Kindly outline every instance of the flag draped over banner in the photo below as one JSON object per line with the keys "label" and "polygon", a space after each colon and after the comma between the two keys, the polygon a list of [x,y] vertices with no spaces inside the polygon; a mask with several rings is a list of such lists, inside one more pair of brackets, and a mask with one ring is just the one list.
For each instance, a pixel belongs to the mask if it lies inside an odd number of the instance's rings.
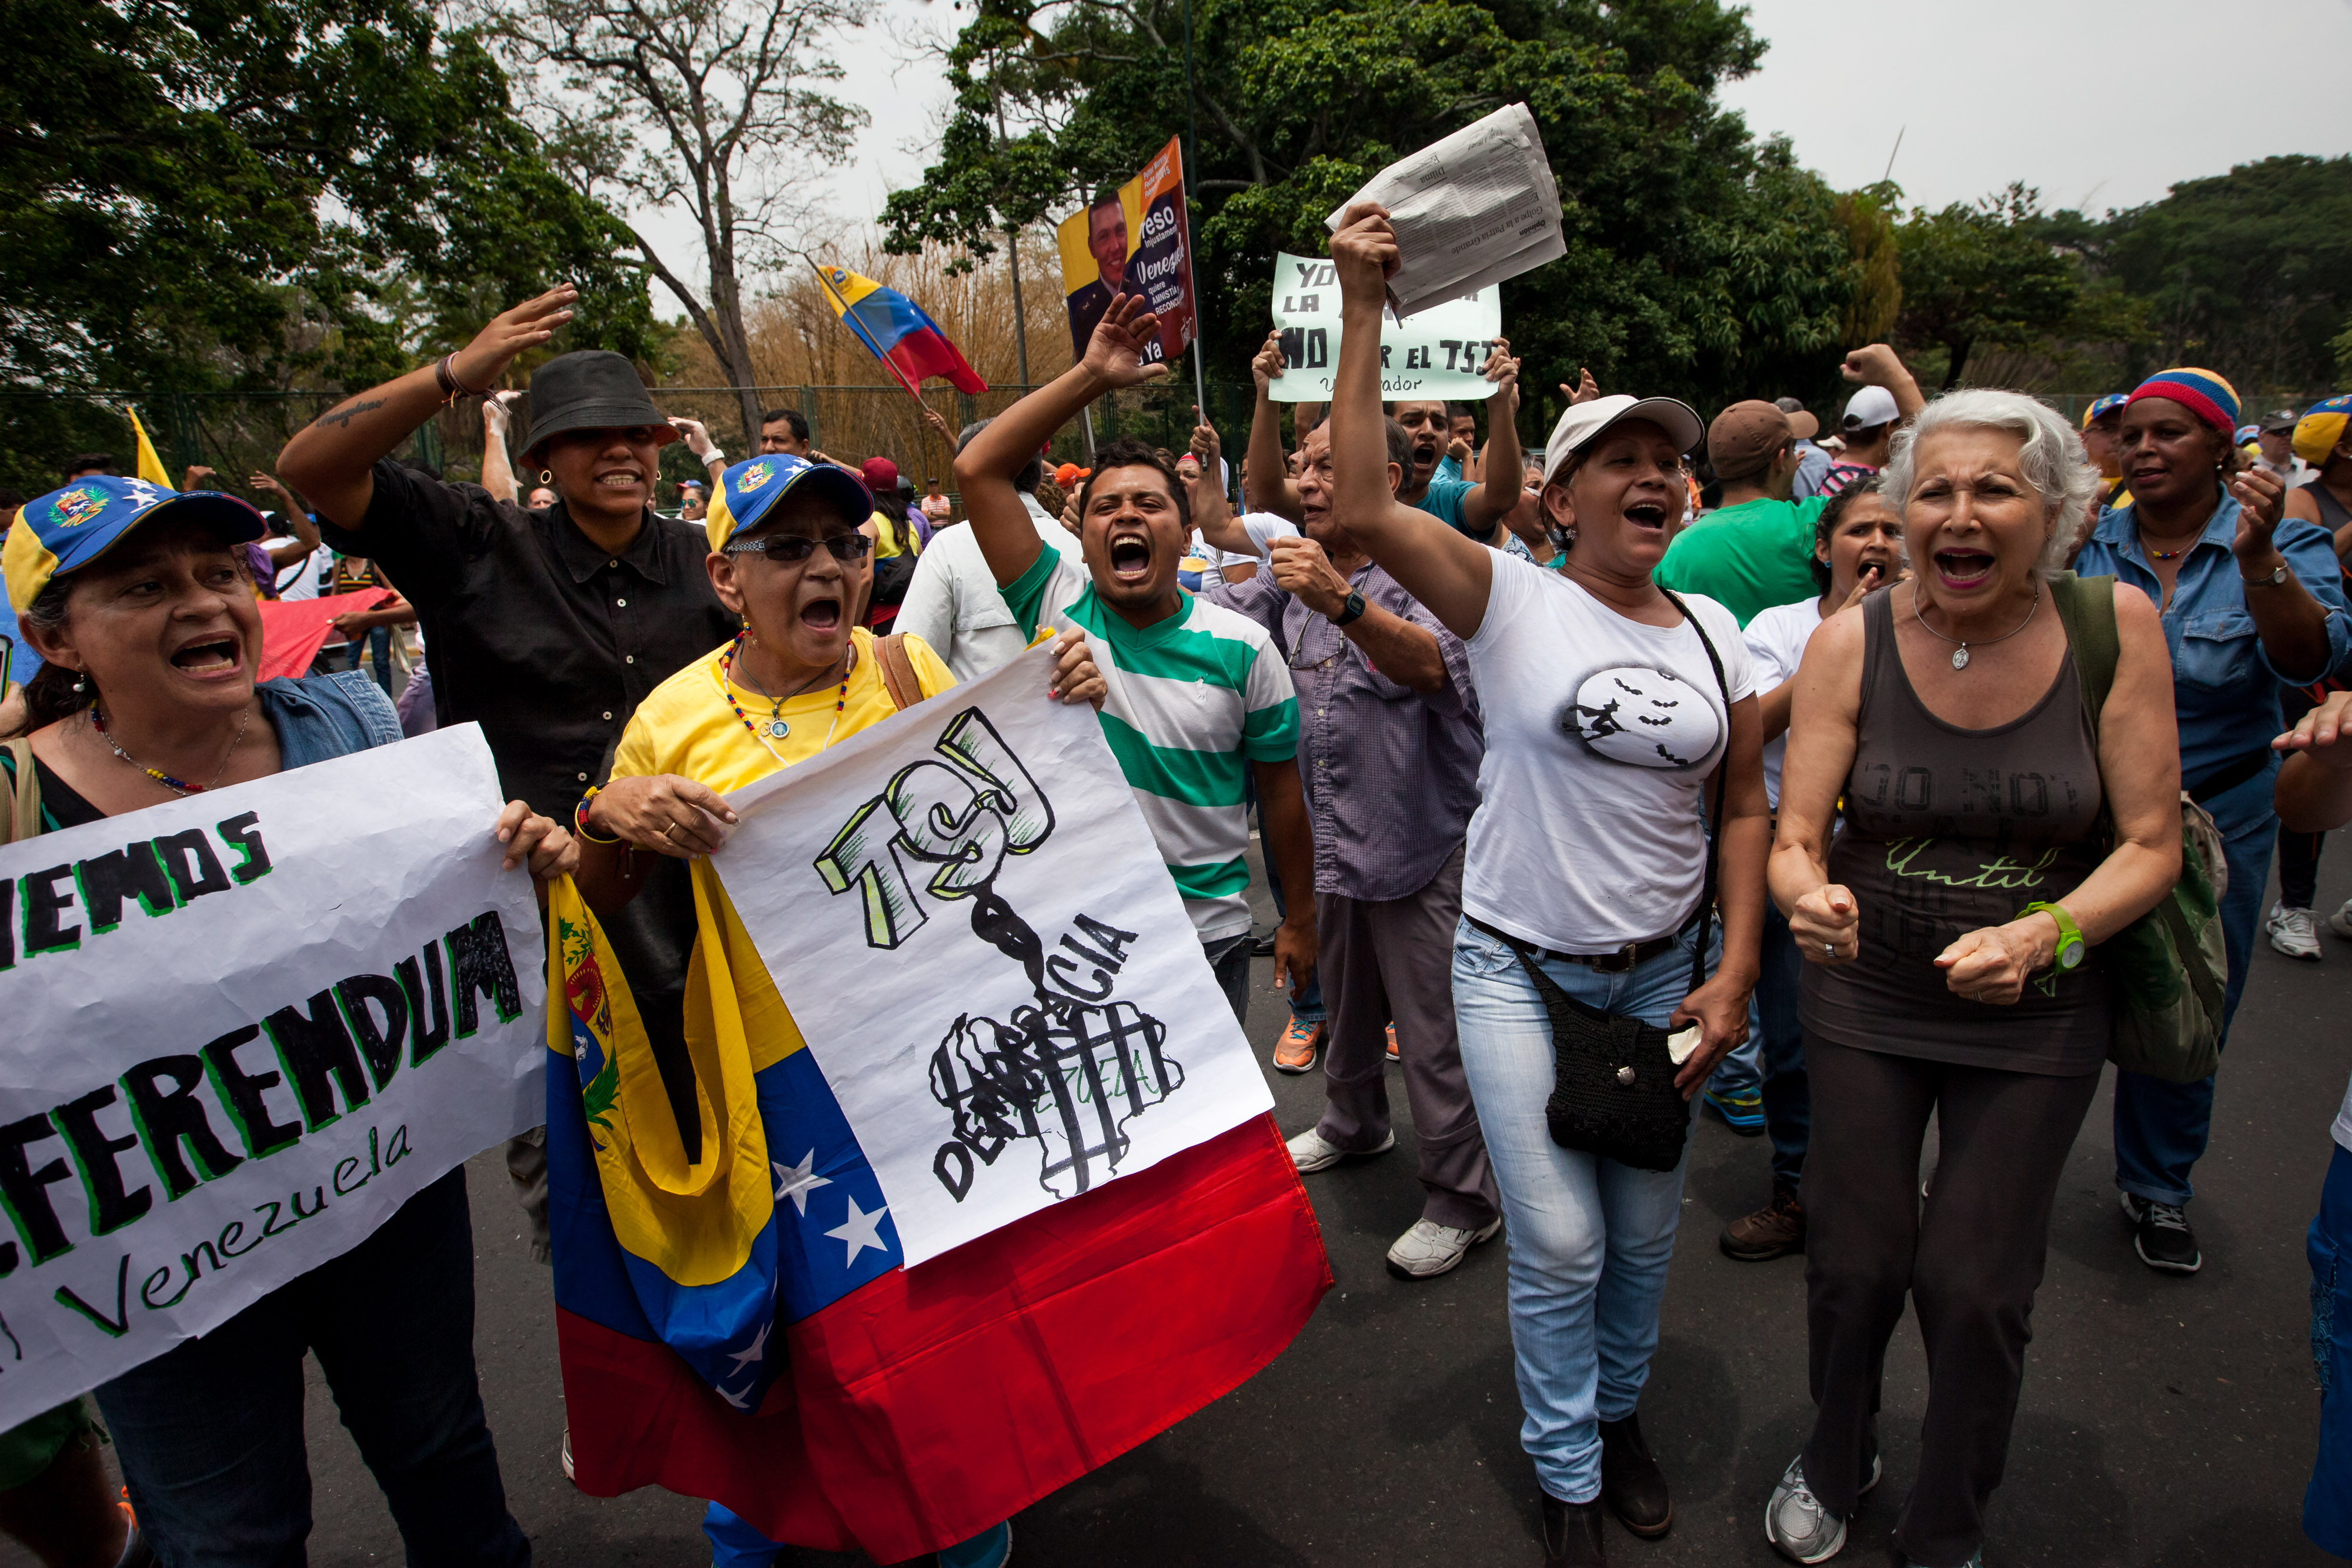
{"label": "flag draped over banner", "polygon": [[547,1140],[560,1343],[577,1485],[606,1497],[648,1483],[719,1502],[775,1540],[896,1563],[971,1537],[1156,1434],[1242,1383],[1286,1348],[1332,1281],[1307,1197],[1271,1120],[1257,1118],[1154,1166],[908,1270],[878,1181],[709,863],[691,870],[697,932],[684,1011],[700,1137],[690,1161],[627,982],[596,923],[568,879],[551,892],[549,1045],[576,1069],[549,1073]]}
{"label": "flag draped over banner", "polygon": [[816,270],[827,300],[845,327],[919,400],[921,381],[933,375],[944,378],[961,392],[976,394],[989,389],[936,323],[910,298],[860,275],[835,267],[820,267]]}
{"label": "flag draped over banner", "polygon": [[173,488],[173,484],[142,425],[134,408],[125,404],[124,410],[134,434],[137,477],[151,483]]}

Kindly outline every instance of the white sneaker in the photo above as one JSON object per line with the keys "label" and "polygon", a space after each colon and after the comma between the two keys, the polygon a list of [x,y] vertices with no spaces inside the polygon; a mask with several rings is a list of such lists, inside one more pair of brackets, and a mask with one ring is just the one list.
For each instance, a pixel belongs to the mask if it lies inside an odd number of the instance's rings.
{"label": "white sneaker", "polygon": [[560,1452],[561,1469],[567,1481],[573,1481],[575,1478],[573,1458],[567,1423],[563,1430]]}
{"label": "white sneaker", "polygon": [[1790,1462],[1770,1496],[1765,1521],[1766,1539],[1786,1556],[1800,1563],[1820,1563],[1837,1554],[1846,1542],[1846,1521],[1831,1515],[1811,1491],[1802,1475],[1801,1456]]}
{"label": "white sneaker", "polygon": [[2332,932],[2341,937],[2352,940],[2352,900],[2347,900],[2327,918],[2326,925]]}
{"label": "white sneaker", "polygon": [[1309,1174],[1325,1169],[1354,1155],[1369,1157],[1390,1151],[1396,1145],[1393,1131],[1389,1132],[1377,1148],[1362,1151],[1346,1151],[1324,1139],[1317,1127],[1309,1129],[1287,1140],[1286,1147],[1299,1173]]}
{"label": "white sneaker", "polygon": [[1458,1267],[1471,1247],[1492,1239],[1503,1227],[1499,1217],[1476,1231],[1449,1227],[1426,1219],[1419,1220],[1387,1252],[1387,1269],[1398,1278],[1416,1281],[1437,1277]]}
{"label": "white sneaker", "polygon": [[2316,917],[2311,909],[2287,906],[2281,903],[2273,905],[2265,925],[2265,930],[2271,946],[2282,955],[2301,960],[2318,961],[2323,955],[2316,938]]}

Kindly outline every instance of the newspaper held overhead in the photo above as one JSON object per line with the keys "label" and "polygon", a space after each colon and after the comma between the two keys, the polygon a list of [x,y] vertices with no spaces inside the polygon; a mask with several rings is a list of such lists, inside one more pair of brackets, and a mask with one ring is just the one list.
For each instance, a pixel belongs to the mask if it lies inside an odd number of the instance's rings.
{"label": "newspaper held overhead", "polygon": [[1373,202],[1388,209],[1402,260],[1388,285],[1391,307],[1400,319],[1447,300],[1463,298],[1565,255],[1559,195],[1534,119],[1523,102],[1503,108],[1384,169],[1327,218],[1327,228],[1336,233],[1349,205]]}

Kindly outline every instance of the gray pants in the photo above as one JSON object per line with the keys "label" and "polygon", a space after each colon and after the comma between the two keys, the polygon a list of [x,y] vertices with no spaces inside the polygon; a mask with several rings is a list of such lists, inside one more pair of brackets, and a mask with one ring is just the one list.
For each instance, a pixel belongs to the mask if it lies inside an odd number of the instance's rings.
{"label": "gray pants", "polygon": [[1316,900],[1322,993],[1329,1014],[1324,1053],[1328,1102],[1318,1129],[1324,1139],[1340,1149],[1366,1150],[1378,1146],[1391,1131],[1386,1071],[1386,1025],[1395,1023],[1405,1087],[1419,1145],[1419,1177],[1426,1191],[1423,1218],[1456,1228],[1477,1229],[1494,1221],[1499,1211],[1497,1192],[1462,1064],[1452,998],[1453,943],[1460,915],[1464,851],[1459,847],[1426,885],[1403,898],[1371,902],[1318,892]]}
{"label": "gray pants", "polygon": [[530,1223],[529,1250],[532,1259],[542,1263],[551,1263],[551,1233],[544,1125],[513,1136],[505,1147],[506,1162],[518,1203]]}

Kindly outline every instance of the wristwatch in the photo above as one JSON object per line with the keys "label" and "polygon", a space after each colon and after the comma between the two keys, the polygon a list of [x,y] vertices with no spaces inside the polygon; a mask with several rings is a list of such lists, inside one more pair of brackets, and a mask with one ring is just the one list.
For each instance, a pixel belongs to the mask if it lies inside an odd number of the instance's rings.
{"label": "wristwatch", "polygon": [[1334,627],[1345,627],[1360,618],[1366,612],[1367,603],[1360,591],[1351,589],[1346,599],[1339,614],[1331,618]]}
{"label": "wristwatch", "polygon": [[2279,586],[2286,583],[2289,574],[2288,567],[2283,563],[2271,571],[2259,577],[2248,578],[2242,576],[2242,584],[2248,586]]}
{"label": "wristwatch", "polygon": [[2079,928],[2070,915],[2056,904],[2039,902],[2026,905],[2021,915],[2042,913],[2049,915],[2058,928],[2059,937],[2053,955],[2053,966],[2060,971],[2071,970],[2078,967],[2086,956],[2087,946]]}

